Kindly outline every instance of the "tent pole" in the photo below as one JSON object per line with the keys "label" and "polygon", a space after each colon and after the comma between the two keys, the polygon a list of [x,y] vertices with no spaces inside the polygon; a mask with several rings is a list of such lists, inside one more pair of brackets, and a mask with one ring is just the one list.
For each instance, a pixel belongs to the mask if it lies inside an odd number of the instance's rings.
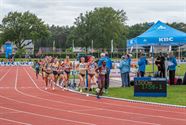
{"label": "tent pole", "polygon": [[136,43],[136,59],[138,59],[138,45]]}
{"label": "tent pole", "polygon": [[152,58],[153,70],[153,75],[154,73],[154,46],[152,46]]}
{"label": "tent pole", "polygon": [[181,62],[181,54],[180,45],[179,47],[179,55],[178,59],[179,57],[179,62]]}

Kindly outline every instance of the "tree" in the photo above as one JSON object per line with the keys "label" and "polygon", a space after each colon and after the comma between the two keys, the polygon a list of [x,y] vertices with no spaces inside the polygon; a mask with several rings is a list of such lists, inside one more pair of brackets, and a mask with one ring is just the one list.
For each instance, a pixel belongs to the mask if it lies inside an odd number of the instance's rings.
{"label": "tree", "polygon": [[150,23],[145,22],[145,23],[136,24],[129,27],[128,28],[128,33],[127,38],[129,39],[137,37],[137,36],[142,34],[143,33],[152,26],[148,24]]}
{"label": "tree", "polygon": [[65,49],[71,47],[72,43],[73,42],[67,42],[67,38],[70,34],[70,32],[72,28],[68,26],[59,26],[51,25],[53,26],[48,26],[48,29],[50,33],[51,34],[47,36],[47,37],[39,39],[37,41],[35,44],[35,51],[37,52],[39,49],[39,47],[52,47],[53,45],[54,40],[55,42],[55,47],[57,48],[61,48]]}
{"label": "tree", "polygon": [[9,12],[8,15],[3,18],[1,28],[2,32],[1,36],[1,40],[4,42],[8,40],[14,42],[18,49],[22,49],[30,43],[24,45],[24,41],[27,40],[37,41],[38,39],[43,38],[49,35],[49,30],[48,32],[47,27],[42,20],[38,18],[35,14],[33,14],[28,11],[23,13],[19,12]]}
{"label": "tree", "polygon": [[186,32],[186,24],[182,22],[180,23],[174,22],[172,23],[168,23],[168,25],[176,29],[181,31]]}
{"label": "tree", "polygon": [[69,42],[75,40],[75,44],[76,46],[87,47],[91,46],[91,42],[93,39],[94,43],[94,47],[97,48],[109,48],[111,47],[110,43],[113,38],[114,42],[114,46],[120,46],[121,48],[124,47],[126,40],[127,28],[126,30],[125,21],[127,20],[126,13],[122,10],[114,10],[113,8],[109,7],[105,7],[101,8],[95,8],[93,11],[87,12],[84,14],[81,13],[79,17],[77,17],[75,22],[74,23],[74,28],[68,38]]}

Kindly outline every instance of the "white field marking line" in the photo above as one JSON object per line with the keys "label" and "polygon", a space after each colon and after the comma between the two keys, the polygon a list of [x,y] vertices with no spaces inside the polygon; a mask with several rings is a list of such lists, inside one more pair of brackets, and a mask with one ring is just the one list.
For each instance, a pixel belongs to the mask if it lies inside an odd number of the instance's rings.
{"label": "white field marking line", "polygon": [[[166,119],[170,119],[173,120],[171,119],[177,120],[186,121],[185,119],[181,119],[172,117],[160,116],[152,115],[148,115],[139,113],[135,113],[123,111],[112,110],[110,109],[98,108],[98,110],[104,110],[108,111],[121,113],[126,114],[140,115],[141,116],[142,115],[146,117],[156,117]],[[30,96],[34,98],[39,98],[43,100],[46,100],[46,99],[34,96],[33,96],[26,94],[22,93],[25,95]],[[92,107],[90,106],[86,106],[75,104],[72,105],[78,106],[90,108],[92,108]],[[47,100],[51,101],[53,100],[48,99]],[[60,102],[57,103],[64,103],[60,101]],[[72,104],[70,103],[65,103],[68,104]],[[87,115],[90,113],[85,114]],[[97,107],[93,107],[94,108],[95,108]]]}
{"label": "white field marking line", "polygon": [[[32,80],[36,87],[37,88],[41,91],[48,94],[52,95],[56,95],[60,97],[63,97],[69,99],[69,98],[72,99],[76,100],[80,101],[78,100],[92,102],[101,104],[105,104],[113,106],[118,106],[123,107],[134,108],[141,109],[145,110],[143,109],[148,110],[162,112],[173,113],[182,114],[186,114],[186,113],[182,112],[171,111],[169,110],[170,111],[159,109],[153,109],[153,107],[149,108],[141,107],[137,106],[133,106],[127,105],[129,106],[125,105],[117,104],[112,104],[104,102],[101,102],[89,100],[82,99],[71,97],[69,97],[53,93],[48,92],[41,89],[37,86],[33,79],[33,78],[30,77],[30,74],[29,76],[31,80]],[[129,100],[131,101],[125,100],[123,98],[123,101],[126,101],[131,103],[132,102],[134,101]],[[77,92],[72,90],[68,90],[76,93],[79,93]],[[156,105],[154,106],[162,106],[160,105],[154,104]],[[85,95],[86,95],[86,93],[82,93]],[[27,70],[25,70],[27,73],[28,74]],[[140,103],[143,104],[147,104],[145,103]],[[174,108],[176,107],[171,107]],[[92,95],[91,93],[90,95]],[[94,94],[93,96],[95,96]],[[133,102],[135,103],[135,101]],[[151,106],[153,106],[152,104]]]}
{"label": "white field marking line", "polygon": [[[35,113],[30,112],[26,112],[28,114],[33,114],[39,116],[41,116],[49,118],[56,119],[60,120],[65,121],[76,123],[84,124],[89,125],[94,125],[96,124],[89,123],[78,121],[66,119],[55,117],[47,115],[43,115]],[[17,100],[11,99],[12,100],[14,100],[14,102],[18,102],[23,103],[30,105],[44,108],[44,106],[33,104],[28,103],[21,101],[15,101]],[[21,92],[17,89],[17,84],[18,74],[18,70],[17,68],[16,73],[15,85],[15,89],[17,92]],[[47,107],[48,109],[52,109],[53,108]],[[58,109],[56,108],[56,110],[60,110]],[[5,96],[4,98],[6,98]],[[24,112],[26,111],[22,111]],[[9,99],[10,100],[10,97]]]}
{"label": "white field marking line", "polygon": [[[87,117],[87,115],[91,116],[100,117],[111,119],[118,120],[126,121],[138,123],[148,124],[159,125],[159,124],[147,122],[139,121],[125,119],[121,118],[123,119],[112,117],[106,116],[98,115],[87,113],[82,113],[74,111],[68,110],[62,110],[58,108],[53,108],[39,105],[33,104],[29,104],[32,105],[39,106],[40,107],[47,108],[59,111],[71,112],[72,113],[86,115]],[[22,92],[18,90],[20,94],[21,93],[24,95],[30,96],[31,97],[36,98],[38,97],[27,94],[23,93]],[[109,109],[97,108],[99,110],[104,110],[108,111],[109,110],[110,111]],[[119,112],[121,111],[110,110],[114,112]],[[78,106],[85,107],[85,106],[81,105],[76,105]],[[139,115],[143,115],[147,117],[148,115],[141,114]],[[126,115],[126,113],[129,114],[130,112],[125,112],[125,113]],[[44,98],[40,98],[40,99],[45,100]],[[93,108],[92,107],[88,106],[87,106],[86,107]],[[66,104],[70,104],[72,103],[68,103]],[[124,113],[124,112],[122,112],[120,113]],[[48,100],[51,101],[53,100]],[[133,114],[135,113],[130,113]],[[24,103],[26,103],[25,101]],[[59,103],[61,103],[60,101]],[[77,104],[73,104],[75,105]]]}
{"label": "white field marking line", "polygon": [[3,118],[0,117],[0,121],[1,120],[7,121],[20,124],[25,125],[31,125],[33,124],[22,122],[9,119]]}
{"label": "white field marking line", "polygon": [[96,125],[94,124],[93,124],[81,122],[71,120],[60,118],[55,117],[51,116],[43,115],[30,112],[28,112],[20,110],[10,108],[1,106],[0,107],[1,108],[7,109],[15,111],[26,114],[38,116],[48,118],[57,120],[70,122],[82,124],[91,125]]}

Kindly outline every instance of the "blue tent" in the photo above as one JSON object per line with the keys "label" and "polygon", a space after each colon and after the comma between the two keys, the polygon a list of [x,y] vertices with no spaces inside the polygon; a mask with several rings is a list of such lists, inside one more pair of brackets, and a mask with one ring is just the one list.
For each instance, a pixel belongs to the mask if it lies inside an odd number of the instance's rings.
{"label": "blue tent", "polygon": [[186,33],[182,32],[171,27],[165,24],[160,21],[159,21],[155,24],[145,32],[142,34],[134,38],[127,41],[127,47],[136,46],[171,46],[180,46],[186,44]]}

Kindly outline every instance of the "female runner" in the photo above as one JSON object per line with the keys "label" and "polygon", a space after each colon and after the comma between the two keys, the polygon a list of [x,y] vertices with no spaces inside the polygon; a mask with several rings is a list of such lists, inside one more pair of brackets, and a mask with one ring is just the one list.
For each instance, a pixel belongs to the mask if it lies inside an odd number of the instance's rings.
{"label": "female runner", "polygon": [[85,82],[85,77],[87,68],[87,64],[85,63],[85,59],[86,58],[82,57],[80,58],[80,62],[76,67],[79,72],[79,73],[78,77],[80,81],[79,84],[80,91],[82,94],[82,90],[84,86]]}
{"label": "female runner", "polygon": [[96,71],[99,75],[98,76],[98,88],[99,88],[97,92],[97,98],[100,98],[100,95],[104,94],[103,93],[103,89],[105,85],[105,77],[108,71],[108,68],[106,66],[106,61],[103,61],[101,66],[96,69]]}
{"label": "female runner", "polygon": [[95,71],[97,68],[98,67],[94,60],[95,59],[92,55],[92,57],[90,57],[89,62],[87,68],[88,66],[88,90],[91,91],[92,91],[91,88],[91,82],[92,80],[94,84],[96,84],[95,79],[96,72]]}
{"label": "female runner", "polygon": [[69,56],[66,56],[66,59],[65,59],[63,64],[65,69],[64,70],[65,72],[64,79],[65,77],[64,86],[65,87],[67,88],[69,84],[70,72],[72,68],[72,63],[70,61]]}

